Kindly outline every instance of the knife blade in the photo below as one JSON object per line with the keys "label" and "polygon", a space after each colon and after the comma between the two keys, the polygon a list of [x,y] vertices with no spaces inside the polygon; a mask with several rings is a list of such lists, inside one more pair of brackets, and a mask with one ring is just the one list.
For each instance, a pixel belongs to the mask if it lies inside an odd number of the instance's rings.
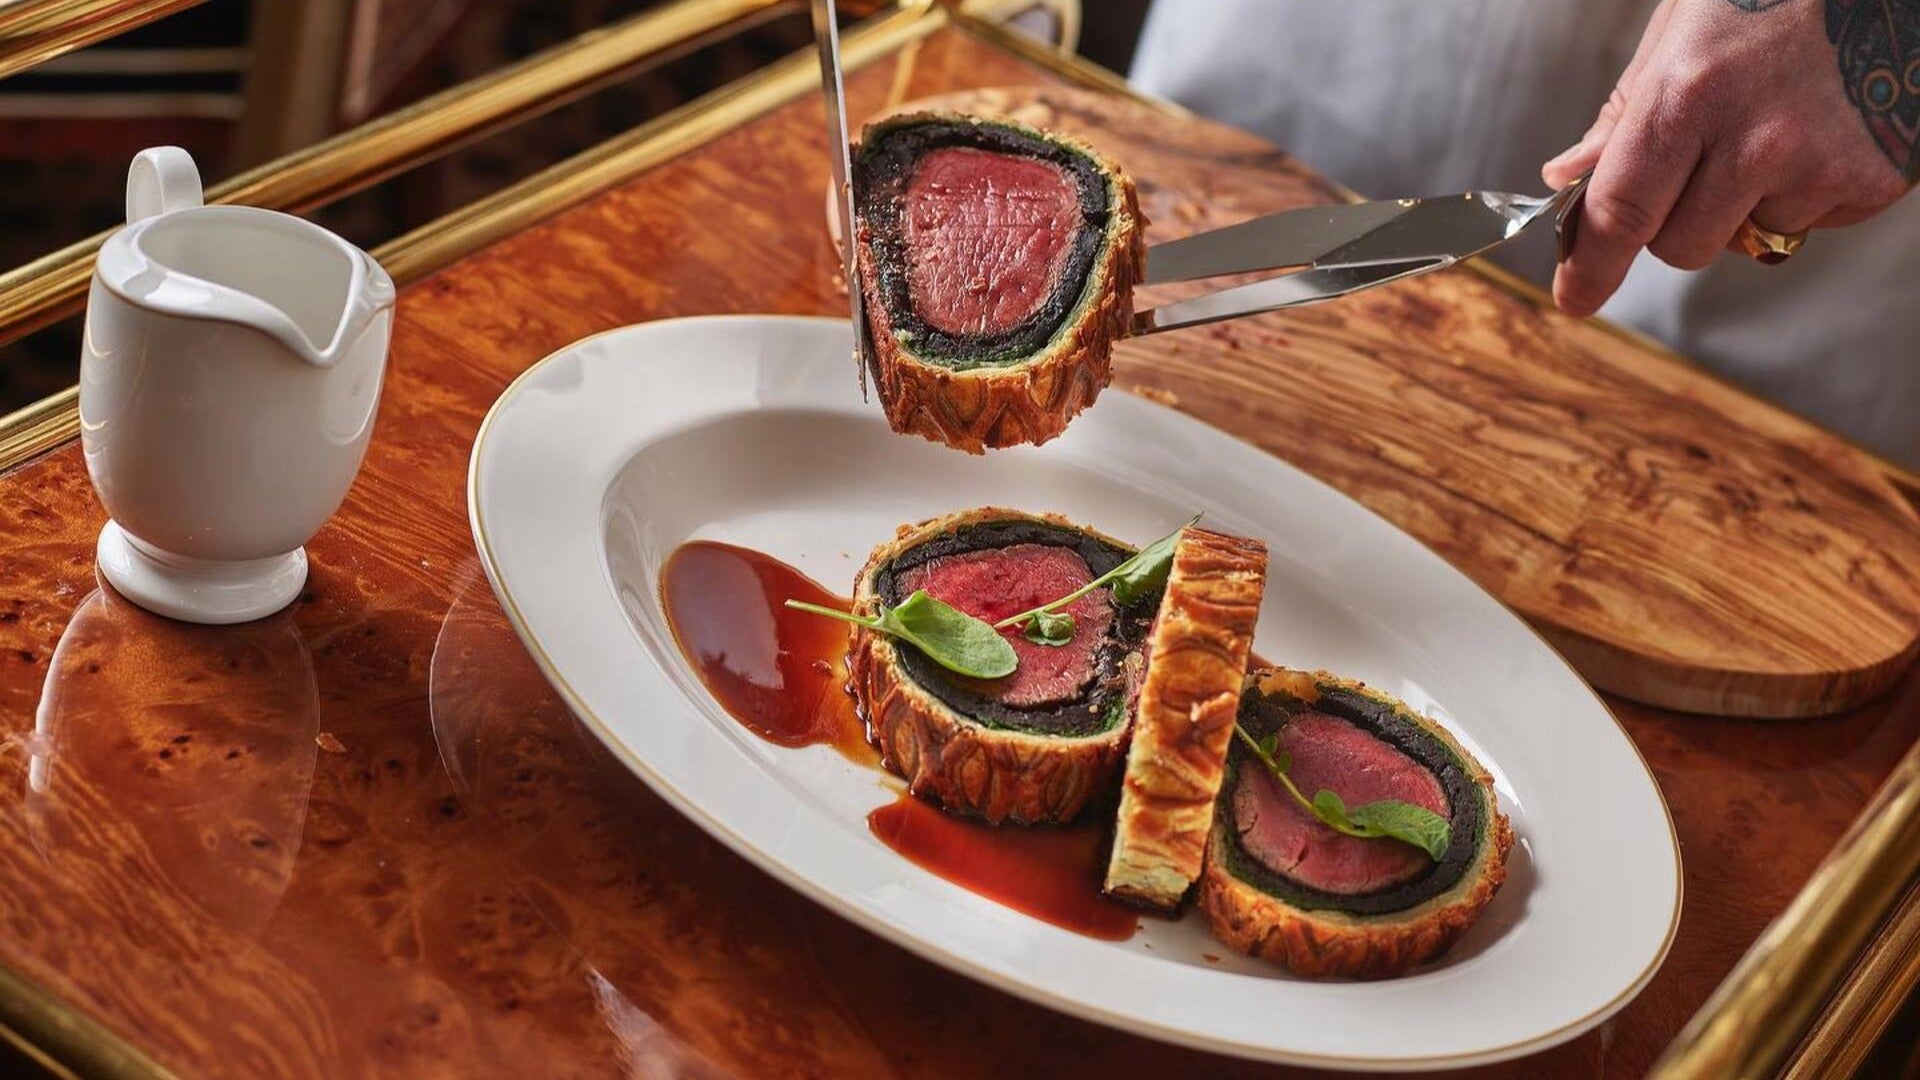
{"label": "knife blade", "polygon": [[1283,275],[1136,312],[1131,328],[1131,335],[1142,336],[1318,302],[1450,266],[1456,261],[1442,256],[1356,266],[1336,266]]}
{"label": "knife blade", "polygon": [[873,353],[869,344],[862,292],[858,277],[851,156],[844,100],[844,76],[840,54],[836,6],[834,0],[811,0],[811,14],[821,74],[826,120],[831,180],[841,221],[840,242],[843,271],[848,291],[853,332],[853,353],[862,400],[868,398],[868,371]]}
{"label": "knife blade", "polygon": [[1135,314],[1133,333],[1146,334],[1316,302],[1450,266],[1503,244],[1543,217],[1554,219],[1562,259],[1570,251],[1588,172],[1545,198],[1486,190],[1429,198],[1385,200],[1284,211],[1150,247],[1144,281],[1148,285],[1218,276],[1292,270],[1254,283],[1224,289]]}
{"label": "knife blade", "polygon": [[1321,269],[1442,256],[1458,261],[1480,253],[1515,236],[1535,220],[1554,214],[1559,225],[1565,222],[1588,178],[1585,174],[1559,191],[1541,198],[1494,191],[1473,191],[1441,196],[1370,201],[1281,211],[1149,247],[1146,285],[1308,266]]}
{"label": "knife blade", "polygon": [[1176,282],[1229,274],[1260,272],[1313,264],[1324,255],[1387,223],[1405,210],[1402,204],[1395,201],[1375,201],[1311,207],[1265,215],[1232,225],[1150,246],[1144,283],[1149,285]]}

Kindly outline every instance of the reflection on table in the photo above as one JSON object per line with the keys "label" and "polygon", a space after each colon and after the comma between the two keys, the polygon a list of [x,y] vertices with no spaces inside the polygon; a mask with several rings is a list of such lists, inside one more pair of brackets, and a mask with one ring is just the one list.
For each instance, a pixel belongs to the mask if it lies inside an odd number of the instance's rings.
{"label": "reflection on table", "polygon": [[[158,915],[178,907],[231,928],[256,931],[270,920],[291,877],[302,840],[318,747],[318,694],[312,659],[289,613],[230,628],[191,626],[146,613],[103,585],[81,602],[52,656],[31,735],[24,807],[31,837],[43,860],[102,860],[96,872],[112,875],[121,904]],[[129,842],[109,834],[125,830],[150,853],[161,875],[123,873],[104,853]]]}

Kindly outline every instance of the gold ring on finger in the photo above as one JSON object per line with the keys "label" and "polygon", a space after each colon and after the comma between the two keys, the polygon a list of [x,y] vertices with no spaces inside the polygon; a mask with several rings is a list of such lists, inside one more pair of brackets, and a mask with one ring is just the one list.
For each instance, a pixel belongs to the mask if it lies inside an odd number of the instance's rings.
{"label": "gold ring on finger", "polygon": [[1758,225],[1749,217],[1741,223],[1733,238],[1733,244],[1736,249],[1762,263],[1770,265],[1781,263],[1792,257],[1804,244],[1808,233],[1804,230],[1793,233],[1779,233]]}

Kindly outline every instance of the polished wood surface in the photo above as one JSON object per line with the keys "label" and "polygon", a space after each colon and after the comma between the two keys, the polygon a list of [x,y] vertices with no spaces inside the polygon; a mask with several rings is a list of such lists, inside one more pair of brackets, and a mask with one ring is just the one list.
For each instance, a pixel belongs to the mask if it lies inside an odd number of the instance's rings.
{"label": "polished wood surface", "polygon": [[[0,962],[181,1074],[207,1077],[1244,1076],[1285,1074],[1133,1038],[1024,1003],[915,958],[801,898],[700,832],[629,775],[568,715],[503,622],[473,555],[462,496],[468,447],[487,406],[513,376],[558,345],[637,319],[726,311],[832,313],[842,309],[812,177],[825,175],[819,104],[809,100],[773,114],[402,292],[388,387],[371,453],[346,506],[312,543],[313,579],[290,613],[237,629],[194,628],[148,616],[99,589],[91,562],[102,519],[74,445],[0,476]],[[1567,1045],[1483,1076],[1638,1077],[1813,868],[1920,731],[1920,681],[1907,677],[1874,705],[1825,720],[1765,723],[1701,718],[1615,703],[1666,792],[1684,848],[1687,900],[1674,952],[1648,989],[1614,1020]],[[855,113],[956,88],[1053,81],[963,32],[950,29],[851,79]],[[1462,340],[1552,333],[1538,311],[1501,300]],[[1208,377],[1194,354],[1187,379],[1153,385],[1185,402]],[[1266,413],[1232,430],[1272,442]],[[1273,182],[1318,197],[1328,193],[1287,172]]]}
{"label": "polished wood surface", "polygon": [[[1657,705],[1735,715],[1817,715],[1870,699],[1901,675],[1920,650],[1920,529],[1902,496],[1863,455],[1809,424],[1792,421],[1688,369],[1660,362],[1594,323],[1540,315],[1532,303],[1472,274],[1439,274],[1300,311],[1152,337],[1120,348],[1115,381],[1233,432],[1329,481],[1412,533],[1541,627],[1594,684]],[[1305,204],[1339,201],[1337,191],[1261,141],[1110,94],[1026,88],[951,95],[912,104],[1013,117],[1088,139],[1138,178],[1151,243]],[[1202,290],[1193,286],[1148,294],[1141,306]]]}

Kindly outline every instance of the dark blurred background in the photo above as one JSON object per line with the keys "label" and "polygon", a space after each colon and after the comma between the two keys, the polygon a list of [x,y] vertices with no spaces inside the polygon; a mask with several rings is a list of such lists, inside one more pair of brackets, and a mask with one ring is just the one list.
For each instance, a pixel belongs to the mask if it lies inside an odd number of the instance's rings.
{"label": "dark blurred background", "polygon": [[[142,147],[172,143],[192,152],[208,184],[598,27],[660,5],[664,0],[211,0],[101,45],[72,53],[0,83],[0,270],[11,268],[121,222],[126,163]],[[369,248],[812,43],[803,13],[780,18],[656,68],[309,215]],[[0,414],[73,384],[79,355],[77,318],[0,349]],[[1149,0],[1088,0],[1080,52],[1108,67],[1124,72]]]}

